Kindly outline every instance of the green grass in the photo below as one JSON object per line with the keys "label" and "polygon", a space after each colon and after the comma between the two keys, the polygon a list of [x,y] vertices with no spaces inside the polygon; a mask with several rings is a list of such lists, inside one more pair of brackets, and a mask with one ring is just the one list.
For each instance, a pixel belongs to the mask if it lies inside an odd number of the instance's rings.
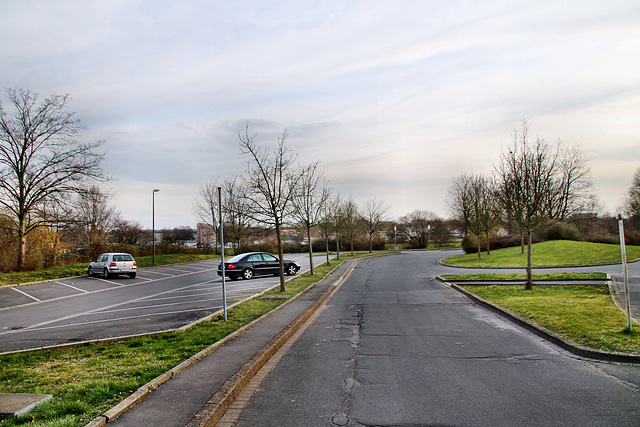
{"label": "green grass", "polygon": [[[252,299],[230,309],[227,322],[220,318],[201,323],[184,332],[169,333],[150,337],[134,338],[116,342],[92,344],[73,348],[36,351],[0,356],[0,393],[41,393],[54,395],[53,401],[42,405],[33,413],[22,417],[0,421],[0,426],[83,426],[97,416],[114,406],[141,386],[212,344],[280,305],[312,284],[320,280],[340,263],[333,261],[331,266],[324,264],[315,268],[315,275],[304,274],[287,283],[287,292],[272,291],[259,298]],[[353,258],[343,253],[341,262]]]}
{"label": "green grass", "polygon": [[[549,241],[532,245],[532,263],[534,267],[547,267],[577,265],[595,265],[621,262],[621,254],[619,245],[586,242],[564,241]],[[446,258],[442,262],[446,264],[465,267],[502,267],[525,268],[527,263],[527,252],[522,253],[519,246],[491,251],[491,255],[486,255],[486,251],[482,253],[482,258],[478,260],[477,253],[467,254]],[[633,260],[640,258],[640,246],[627,246],[627,260]]]}
{"label": "green grass", "polygon": [[[441,276],[448,281],[465,280],[488,281],[526,280],[526,273],[522,273],[490,274],[481,274],[445,275]],[[557,281],[566,280],[607,280],[607,273],[533,273],[533,280],[553,280]]]}
{"label": "green grass", "polygon": [[626,330],[627,322],[626,315],[613,303],[607,285],[536,286],[533,290],[525,290],[522,286],[502,285],[481,286],[480,285],[463,286],[466,290],[479,296],[552,331],[580,345],[599,350],[636,354],[640,354],[640,325],[635,324],[630,332]]}
{"label": "green grass", "polygon": [[[0,286],[43,281],[76,276],[86,275],[89,263],[79,263],[62,266],[59,266],[33,271],[6,273],[0,273]],[[219,255],[203,254],[156,254],[156,266],[181,263],[200,261],[217,258],[219,258]],[[139,268],[147,268],[152,266],[152,256],[145,256],[143,257],[136,257],[136,262]]]}

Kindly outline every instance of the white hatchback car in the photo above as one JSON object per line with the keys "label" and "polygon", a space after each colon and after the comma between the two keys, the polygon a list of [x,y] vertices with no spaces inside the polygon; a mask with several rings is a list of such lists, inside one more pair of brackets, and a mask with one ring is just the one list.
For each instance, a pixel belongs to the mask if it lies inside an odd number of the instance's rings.
{"label": "white hatchback car", "polygon": [[133,256],[127,253],[104,253],[91,262],[88,269],[88,275],[90,276],[99,275],[106,279],[112,276],[125,274],[132,278],[136,278],[137,269],[137,265]]}

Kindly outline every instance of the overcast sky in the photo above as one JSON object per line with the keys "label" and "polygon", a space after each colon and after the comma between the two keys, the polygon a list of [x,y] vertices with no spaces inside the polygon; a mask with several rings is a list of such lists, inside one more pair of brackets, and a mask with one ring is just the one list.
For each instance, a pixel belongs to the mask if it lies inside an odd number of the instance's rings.
{"label": "overcast sky", "polygon": [[[581,144],[591,159],[592,177],[602,203],[611,214],[620,206],[640,161],[640,2],[636,0],[517,1],[293,0],[254,1],[0,0],[0,81],[3,87],[31,89],[43,96],[70,93],[73,110],[88,129],[81,136],[88,141],[104,139],[107,154],[103,171],[117,179],[104,187],[115,192],[114,204],[124,217],[150,227],[152,191],[156,187],[156,229],[197,224],[190,208],[202,182],[245,172],[247,159],[240,152],[237,135],[248,121],[260,144],[274,145],[285,128],[289,134],[287,142],[302,164],[319,161],[333,187],[345,197],[352,195],[360,205],[373,197],[391,206],[391,215],[396,218],[419,208],[447,217],[445,198],[452,179],[462,173],[490,173],[523,118],[530,118],[531,133],[550,142],[560,139],[567,145]],[[0,97],[6,107],[5,92]]]}

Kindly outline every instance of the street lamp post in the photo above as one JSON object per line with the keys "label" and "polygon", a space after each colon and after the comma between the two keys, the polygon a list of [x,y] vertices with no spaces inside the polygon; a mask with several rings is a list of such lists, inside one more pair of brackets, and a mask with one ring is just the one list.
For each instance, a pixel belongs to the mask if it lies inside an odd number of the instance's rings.
{"label": "street lamp post", "polygon": [[152,265],[155,266],[155,240],[156,242],[155,235],[155,193],[161,191],[158,189],[153,189],[152,194],[152,234],[153,248]]}

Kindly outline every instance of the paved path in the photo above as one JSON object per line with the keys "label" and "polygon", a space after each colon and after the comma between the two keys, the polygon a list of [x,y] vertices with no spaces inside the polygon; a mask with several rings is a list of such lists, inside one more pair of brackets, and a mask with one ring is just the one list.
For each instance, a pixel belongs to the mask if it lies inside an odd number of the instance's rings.
{"label": "paved path", "polygon": [[[461,295],[434,280],[438,274],[470,272],[437,264],[446,253],[420,252],[387,257],[360,263],[321,316],[284,357],[242,413],[238,425],[391,425],[402,423],[464,425],[537,425],[565,423],[571,425],[636,425],[640,417],[640,367],[581,361],[477,306]],[[323,284],[267,320],[257,325],[165,383],[113,423],[122,426],[184,426],[228,379],[266,343],[308,307],[347,268],[343,265]],[[621,269],[614,266],[595,271]]]}
{"label": "paved path", "polygon": [[637,426],[640,422],[640,368],[635,366],[613,366],[579,359],[562,351],[480,307],[455,291],[433,280],[432,270],[422,264],[420,254],[405,254],[362,262],[316,320],[292,347],[258,389],[239,416],[236,426],[360,426],[459,425],[520,426],[524,425]]}

